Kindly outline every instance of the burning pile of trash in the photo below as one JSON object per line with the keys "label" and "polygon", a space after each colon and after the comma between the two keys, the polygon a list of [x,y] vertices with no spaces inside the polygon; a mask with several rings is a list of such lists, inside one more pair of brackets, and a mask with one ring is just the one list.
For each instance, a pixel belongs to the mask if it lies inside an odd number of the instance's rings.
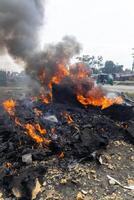
{"label": "burning pile of trash", "polygon": [[[56,157],[59,162],[64,162],[66,165],[76,159],[78,160],[82,159],[87,160],[97,159],[97,152],[106,148],[110,140],[123,140],[134,143],[134,136],[133,132],[134,124],[134,109],[132,104],[127,105],[122,96],[108,97],[107,93],[93,82],[85,66],[81,64],[77,64],[76,66],[70,67],[70,71],[61,64],[55,74],[50,79],[47,85],[45,82],[47,75],[45,71],[39,74],[38,80],[45,85],[44,91],[38,96],[32,96],[22,99],[8,99],[3,102],[0,107],[1,112],[0,115],[0,153],[1,163],[0,184],[6,194],[14,195],[14,188],[21,188],[22,193],[21,197],[26,198],[27,190],[29,194],[27,198],[30,199],[32,189],[35,185],[36,178],[41,178],[46,171],[46,166],[42,166],[41,163],[44,160],[49,160],[52,156]],[[31,186],[31,182],[33,183],[33,187]],[[29,173],[32,178],[29,177]]]}
{"label": "burning pile of trash", "polygon": [[[0,0],[0,39],[1,51],[3,54],[8,53],[15,61],[22,63],[25,67],[25,72],[31,77],[33,85],[34,93],[24,98],[16,99],[7,99],[0,104],[0,185],[6,197],[25,199],[35,199],[36,194],[33,195],[33,190],[39,186],[46,171],[48,166],[42,162],[54,157],[57,157],[59,167],[63,165],[67,167],[68,164],[74,160],[85,159],[83,160],[97,159],[97,152],[106,148],[110,140],[123,140],[134,143],[134,105],[120,95],[116,94],[110,94],[99,87],[96,84],[91,78],[89,69],[82,63],[71,65],[69,60],[80,53],[81,46],[74,37],[65,36],[62,41],[56,44],[51,44],[47,46],[41,51],[39,47],[38,32],[44,21],[44,0],[25,0],[21,1],[17,0]],[[35,84],[37,87],[35,91]]]}

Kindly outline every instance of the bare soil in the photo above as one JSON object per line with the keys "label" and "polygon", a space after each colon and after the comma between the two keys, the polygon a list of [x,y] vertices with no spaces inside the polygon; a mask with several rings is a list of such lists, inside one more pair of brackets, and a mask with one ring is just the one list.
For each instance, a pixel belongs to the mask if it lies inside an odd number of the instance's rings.
{"label": "bare soil", "polygon": [[[106,151],[101,155],[102,161],[101,165],[95,162],[74,163],[74,165],[70,165],[69,169],[64,170],[57,168],[53,166],[50,166],[49,170],[44,180],[44,185],[42,188],[42,193],[39,198],[40,200],[47,199],[76,200],[81,200],[79,199],[88,200],[130,200],[134,199],[134,191],[124,189],[120,186],[115,184],[110,184],[107,175],[109,175],[119,181],[124,185],[128,185],[130,182],[134,184],[134,150],[133,146],[122,141],[114,141],[109,144]],[[79,194],[81,194],[81,198],[77,198]]]}

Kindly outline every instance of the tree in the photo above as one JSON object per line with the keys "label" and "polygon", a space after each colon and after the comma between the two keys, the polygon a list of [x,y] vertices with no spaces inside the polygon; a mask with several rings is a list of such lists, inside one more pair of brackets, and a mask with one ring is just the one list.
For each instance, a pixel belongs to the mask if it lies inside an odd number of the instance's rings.
{"label": "tree", "polygon": [[123,65],[115,64],[114,63],[114,62],[110,60],[111,61],[106,61],[105,64],[104,68],[102,68],[102,72],[104,73],[111,74],[115,73],[119,73],[123,72]]}
{"label": "tree", "polygon": [[97,71],[99,70],[97,69],[103,66],[103,57],[102,56],[94,57],[96,56],[85,55],[75,58],[84,63],[85,63],[91,68]]}

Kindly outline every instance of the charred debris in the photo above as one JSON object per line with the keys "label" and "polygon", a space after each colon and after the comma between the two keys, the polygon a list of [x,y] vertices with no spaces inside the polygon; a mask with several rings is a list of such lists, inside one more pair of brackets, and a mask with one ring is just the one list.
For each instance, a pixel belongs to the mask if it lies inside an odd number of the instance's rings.
{"label": "charred debris", "polygon": [[[134,109],[133,105],[127,105],[124,98],[124,104],[114,104],[104,109],[97,106],[91,105],[85,106],[81,104],[77,100],[73,93],[68,89],[59,84],[60,85],[53,85],[52,92],[53,90],[53,101],[46,105],[41,99],[28,97],[22,100],[6,100],[0,107],[0,122],[1,120],[0,129],[0,184],[6,196],[16,196],[20,199],[33,199],[33,188],[36,188],[37,180],[41,183],[48,167],[49,159],[54,157],[57,158],[56,165],[66,170],[69,163],[73,162],[74,159],[78,161],[82,160],[85,162],[89,160],[97,159],[98,154],[100,154],[102,150],[106,149],[110,140],[124,140],[130,143],[134,144]],[[45,165],[45,161],[48,161]]]}

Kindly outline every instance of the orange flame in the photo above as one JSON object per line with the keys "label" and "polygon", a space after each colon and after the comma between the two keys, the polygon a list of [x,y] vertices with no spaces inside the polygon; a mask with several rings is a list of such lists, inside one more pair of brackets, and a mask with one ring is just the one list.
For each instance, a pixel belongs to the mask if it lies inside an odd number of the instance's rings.
{"label": "orange flame", "polygon": [[70,124],[74,121],[73,120],[70,115],[66,112],[63,113],[63,114],[66,119],[69,125]]}
{"label": "orange flame", "polygon": [[47,93],[46,95],[42,94],[40,97],[43,103],[48,104],[52,101],[52,92]]}
{"label": "orange flame", "polygon": [[44,144],[49,145],[51,141],[45,138],[43,138],[40,136],[36,134],[36,130],[40,132],[39,133],[43,135],[47,133],[46,129],[42,129],[40,125],[38,124],[33,125],[28,123],[24,125],[22,124],[21,123],[17,117],[15,117],[15,121],[16,125],[20,126],[26,129],[27,132],[29,136],[33,139],[38,143],[46,143]]}
{"label": "orange flame", "polygon": [[8,115],[14,116],[15,112],[14,114],[14,109],[16,105],[16,101],[14,101],[11,99],[12,100],[7,100],[3,102],[3,106],[5,110],[10,114]]}
{"label": "orange flame", "polygon": [[114,104],[122,104],[123,102],[122,96],[121,98],[120,96],[113,99],[110,99],[104,96],[98,99],[91,96],[92,97],[87,97],[87,98],[82,95],[77,95],[77,100],[82,104],[86,106],[89,105],[98,106],[102,108],[100,109],[105,109]]}
{"label": "orange flame", "polygon": [[87,69],[83,63],[79,63],[75,66],[76,65],[73,66],[72,64],[70,71],[70,75],[72,78],[73,79],[77,79],[77,80],[89,77],[90,74],[89,69]]}
{"label": "orange flame", "polygon": [[48,86],[49,86],[50,89],[52,89],[52,85],[53,83],[57,84],[61,82],[63,78],[69,75],[69,71],[66,67],[65,65],[61,64],[59,64],[57,70],[57,71],[53,77],[52,77],[51,81],[50,81]]}
{"label": "orange flame", "polygon": [[40,133],[41,134],[43,135],[47,133],[46,129],[42,129],[40,125],[39,124],[35,124],[36,131],[37,129]]}
{"label": "orange flame", "polygon": [[[50,103],[52,100],[52,85],[55,84],[59,84],[65,77],[69,77],[72,82],[74,83],[74,87],[76,91],[76,96],[78,101],[85,106],[88,105],[98,106],[104,109],[114,104],[121,104],[123,103],[123,99],[121,97],[117,97],[113,99],[107,98],[105,94],[103,92],[101,88],[97,87],[95,87],[94,83],[90,76],[92,74],[91,73],[87,67],[87,66],[82,63],[78,63],[71,66],[70,65],[70,69],[66,69],[68,68],[63,64],[57,64],[56,68],[56,72],[51,76],[49,73],[50,77],[50,81],[48,82],[44,79],[47,79],[47,70],[46,73],[44,69],[41,69],[39,73],[39,78],[41,82],[41,83],[46,84],[46,86],[49,91],[50,92],[46,95],[42,95],[41,98],[43,103],[44,102],[46,104]],[[73,121],[70,119],[68,119],[69,123],[70,123]]]}
{"label": "orange flame", "polygon": [[[58,64],[57,67],[56,73],[51,77],[49,83],[48,81],[47,85],[49,92],[46,93],[48,94],[41,94],[41,99],[43,103],[48,104],[52,101],[52,85],[55,84],[59,84],[62,80],[65,77],[69,75],[69,71],[66,67],[66,66],[62,64]],[[40,82],[45,84],[46,78],[45,71],[43,70],[41,70],[39,76],[39,78]]]}
{"label": "orange flame", "polygon": [[38,143],[46,143],[44,144],[49,145],[51,142],[51,140],[49,140],[40,136],[36,134],[35,128],[32,124],[28,123],[25,125],[25,127],[29,136]]}
{"label": "orange flame", "polygon": [[22,125],[18,118],[16,117],[15,116],[15,121],[16,125],[21,126],[22,126]]}
{"label": "orange flame", "polygon": [[65,155],[64,156],[64,152],[62,152],[57,156],[61,159],[63,159]]}
{"label": "orange flame", "polygon": [[38,143],[43,143],[44,142],[43,138],[37,135],[35,131],[35,129],[33,125],[28,123],[28,124],[25,125],[25,129],[26,127],[27,132],[31,138],[32,138]]}

